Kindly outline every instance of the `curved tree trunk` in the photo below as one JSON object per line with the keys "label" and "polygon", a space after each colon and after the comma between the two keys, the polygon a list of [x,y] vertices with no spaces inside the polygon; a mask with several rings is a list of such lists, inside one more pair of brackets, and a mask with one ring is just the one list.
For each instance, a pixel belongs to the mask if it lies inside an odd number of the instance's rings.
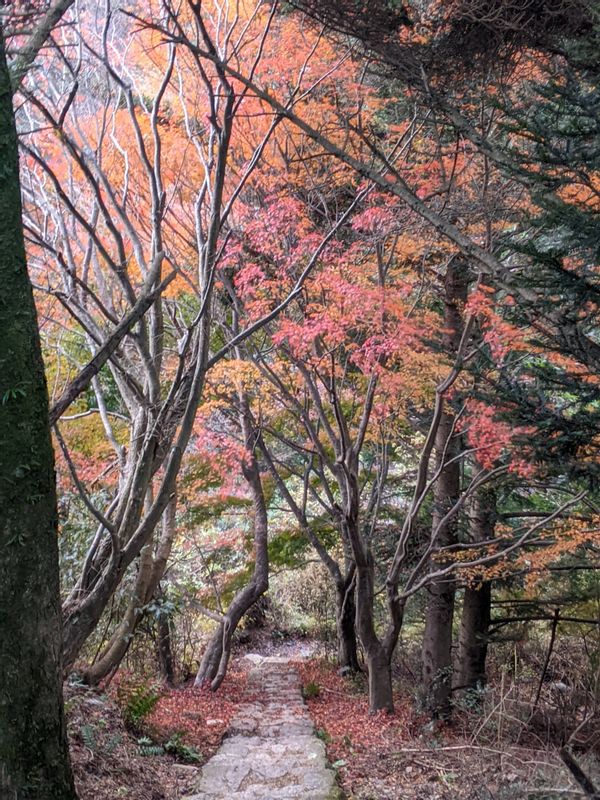
{"label": "curved tree trunk", "polygon": [[254,513],[254,535],[255,555],[254,572],[251,582],[237,593],[205,650],[195,681],[195,686],[203,687],[209,685],[212,691],[216,691],[224,679],[229,661],[232,637],[242,617],[251,607],[268,589],[268,515],[257,461],[254,452],[257,436],[251,424],[247,399],[241,398],[241,425],[247,450],[249,454],[249,464],[243,467],[245,477],[249,485],[253,501]]}
{"label": "curved tree trunk", "polygon": [[384,641],[379,638],[376,631],[374,613],[375,594],[374,587],[375,574],[373,554],[368,543],[360,534],[360,490],[358,478],[358,455],[354,448],[348,448],[343,463],[338,464],[336,477],[342,493],[342,541],[347,544],[353,559],[355,574],[356,631],[365,654],[367,664],[369,693],[369,709],[371,714],[382,710],[392,714],[394,710],[394,702],[391,675],[391,663],[400,630],[399,624],[390,627]]}
{"label": "curved tree trunk", "polygon": [[2,453],[0,461],[0,797],[7,800],[76,800],[68,753],[63,707],[60,647],[61,639],[57,534],[58,523],[53,450],[50,435],[47,394],[35,306],[27,269],[22,226],[18,152],[9,73],[6,62],[3,36],[0,30],[0,208],[1,215],[0,236],[0,438]]}
{"label": "curved tree trunk", "polygon": [[104,678],[118,668],[128,649],[138,624],[144,616],[146,606],[150,602],[156,591],[166,569],[175,534],[176,498],[173,496],[164,514],[161,534],[157,547],[156,554],[153,553],[154,543],[150,543],[144,547],[140,555],[138,571],[132,596],[122,620],[98,659],[86,669],[83,676],[87,684],[96,685]]}

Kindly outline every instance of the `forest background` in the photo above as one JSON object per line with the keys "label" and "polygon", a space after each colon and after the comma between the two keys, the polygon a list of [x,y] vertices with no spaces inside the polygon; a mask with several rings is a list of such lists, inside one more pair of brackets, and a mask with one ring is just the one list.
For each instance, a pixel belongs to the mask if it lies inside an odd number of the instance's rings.
{"label": "forest background", "polygon": [[[11,4],[2,18],[9,64],[4,69],[3,143],[9,165],[15,120],[21,153],[20,178],[7,165],[3,259],[2,495],[2,686],[13,686],[0,708],[12,722],[17,707],[22,724],[0,738],[9,789],[24,782],[24,797],[74,797],[66,758],[59,686],[63,673],[94,687],[119,678],[124,660],[141,680],[157,667],[170,684],[196,675],[196,686],[218,690],[225,678],[237,631],[250,618],[276,635],[301,634],[329,642],[342,675],[364,674],[370,712],[394,712],[399,684],[416,696],[409,703],[436,721],[470,710],[473,730],[494,705],[498,665],[511,653],[510,681],[529,688],[529,701],[510,709],[524,730],[543,728],[573,769],[578,749],[593,760],[599,695],[598,470],[598,8],[590,2],[522,3],[462,0],[451,3],[342,2],[87,3]],[[51,408],[48,417],[24,266],[25,243]],[[54,496],[49,429],[56,453],[57,500]]]}

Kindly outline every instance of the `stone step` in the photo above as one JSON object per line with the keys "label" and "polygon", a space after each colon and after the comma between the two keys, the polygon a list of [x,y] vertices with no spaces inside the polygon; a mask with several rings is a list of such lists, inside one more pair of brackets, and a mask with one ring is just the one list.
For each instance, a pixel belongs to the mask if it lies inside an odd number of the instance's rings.
{"label": "stone step", "polygon": [[339,796],[335,781],[335,774],[327,765],[325,746],[316,736],[301,694],[300,683],[297,673],[285,659],[262,659],[252,656],[254,667],[249,677],[249,691],[253,698],[241,706],[220,749],[204,766],[193,794],[184,800],[296,800],[330,800]]}

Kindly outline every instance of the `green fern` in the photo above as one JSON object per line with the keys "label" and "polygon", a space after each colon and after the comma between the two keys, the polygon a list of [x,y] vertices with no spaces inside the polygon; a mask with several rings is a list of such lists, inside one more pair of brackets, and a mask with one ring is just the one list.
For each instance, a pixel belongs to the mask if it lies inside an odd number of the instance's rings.
{"label": "green fern", "polygon": [[98,744],[96,738],[95,732],[93,728],[90,724],[84,724],[81,729],[81,736],[84,744],[92,753],[96,753],[98,749]]}
{"label": "green fern", "polygon": [[149,737],[145,736],[137,740],[139,756],[152,757],[160,756],[165,754],[165,749],[164,747],[153,742]]}
{"label": "green fern", "polygon": [[152,684],[148,684],[143,681],[137,682],[124,682],[118,687],[117,694],[117,699],[122,711],[122,713],[126,726],[134,731],[140,728],[143,721],[152,711],[160,698],[160,693],[157,687]]}
{"label": "green fern", "polygon": [[320,688],[319,684],[313,681],[311,681],[304,686],[303,685],[302,692],[304,699],[312,699],[320,696]]}
{"label": "green fern", "polygon": [[182,761],[190,763],[196,763],[201,761],[203,757],[201,753],[195,748],[184,743],[180,733],[174,733],[164,746],[164,750]]}
{"label": "green fern", "polygon": [[104,747],[104,750],[107,755],[109,755],[113,753],[122,741],[122,737],[119,733],[114,733],[108,740]]}

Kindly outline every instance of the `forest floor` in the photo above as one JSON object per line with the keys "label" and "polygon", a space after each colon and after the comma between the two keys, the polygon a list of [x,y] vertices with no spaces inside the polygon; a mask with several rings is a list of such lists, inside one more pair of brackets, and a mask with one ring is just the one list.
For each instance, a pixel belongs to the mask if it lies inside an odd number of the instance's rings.
{"label": "forest floor", "polygon": [[[266,647],[267,654],[291,657],[301,679],[308,709],[318,737],[325,743],[329,761],[348,800],[538,800],[569,800],[584,796],[562,764],[556,743],[544,743],[552,731],[537,729],[518,720],[518,705],[505,687],[481,708],[458,708],[451,725],[434,724],[417,711],[414,696],[398,693],[395,714],[370,716],[363,678],[342,678],[331,663],[317,656],[314,644],[302,640]],[[218,694],[186,687],[169,689],[119,676],[105,694],[78,687],[68,688],[67,707],[72,756],[80,800],[111,800],[124,797],[133,800],[178,800],[191,794],[200,777],[200,767],[217,751],[241,704],[252,699],[252,686],[248,687],[249,660],[236,657]],[[583,763],[590,773],[600,778],[598,760],[583,756]],[[146,698],[153,697],[151,713],[144,714]],[[137,712],[145,718],[133,722],[132,712]]]}
{"label": "forest floor", "polygon": [[188,794],[198,779],[201,766],[217,751],[230,723],[246,694],[248,664],[241,661],[233,663],[219,692],[215,694],[195,689],[191,685],[175,688],[160,686],[152,681],[134,680],[130,675],[118,675],[105,692],[78,686],[68,686],[66,692],[66,706],[71,755],[79,800],[178,800]]}
{"label": "forest floor", "polygon": [[[341,678],[334,667],[323,661],[306,661],[298,664],[307,697],[307,704],[317,732],[326,742],[329,761],[336,767],[340,783],[348,800],[514,800],[563,800],[585,796],[561,762],[557,746],[545,745],[533,734],[525,734],[511,713],[508,702],[493,713],[461,709],[455,712],[452,724],[431,723],[427,717],[415,710],[415,697],[398,693],[395,699],[396,709],[393,715],[369,715],[364,681]],[[586,762],[586,768],[598,774],[598,763]]]}

